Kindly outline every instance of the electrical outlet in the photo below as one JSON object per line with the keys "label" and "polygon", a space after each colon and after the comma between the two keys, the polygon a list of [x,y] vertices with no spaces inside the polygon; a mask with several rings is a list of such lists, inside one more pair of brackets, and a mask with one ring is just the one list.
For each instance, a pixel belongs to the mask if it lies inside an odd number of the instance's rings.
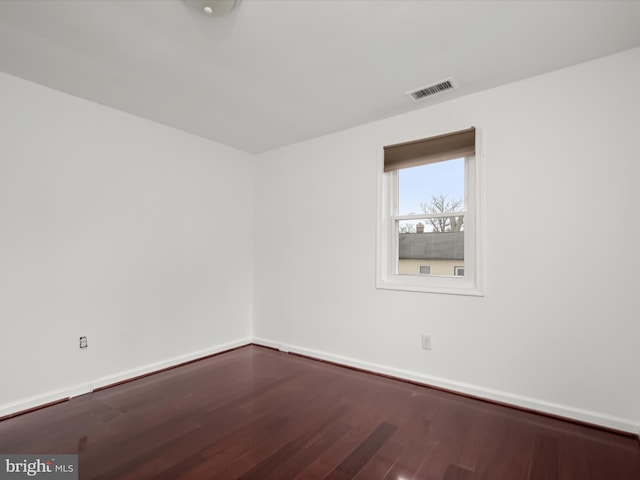
{"label": "electrical outlet", "polygon": [[429,350],[431,350],[431,337],[432,336],[423,334],[421,337],[422,343],[422,349]]}
{"label": "electrical outlet", "polygon": [[81,336],[79,340],[79,345],[81,349],[85,349],[88,347],[87,338],[86,336]]}

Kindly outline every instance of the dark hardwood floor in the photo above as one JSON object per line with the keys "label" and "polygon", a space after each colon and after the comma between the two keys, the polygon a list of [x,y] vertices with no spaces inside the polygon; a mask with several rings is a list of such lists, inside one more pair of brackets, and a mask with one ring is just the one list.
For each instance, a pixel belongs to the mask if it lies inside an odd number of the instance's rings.
{"label": "dark hardwood floor", "polygon": [[0,453],[79,453],[80,479],[290,479],[481,480],[521,479],[538,480],[640,480],[640,450],[637,439],[348,369],[252,345],[0,422]]}

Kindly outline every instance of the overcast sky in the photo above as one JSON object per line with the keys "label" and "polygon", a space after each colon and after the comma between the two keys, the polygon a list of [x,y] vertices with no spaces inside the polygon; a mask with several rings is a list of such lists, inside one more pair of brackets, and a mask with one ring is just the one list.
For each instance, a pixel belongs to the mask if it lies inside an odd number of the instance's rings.
{"label": "overcast sky", "polygon": [[399,170],[399,189],[400,193],[399,204],[399,214],[404,215],[414,213],[422,213],[420,203],[429,201],[433,195],[445,194],[448,200],[464,200],[464,158],[411,168]]}

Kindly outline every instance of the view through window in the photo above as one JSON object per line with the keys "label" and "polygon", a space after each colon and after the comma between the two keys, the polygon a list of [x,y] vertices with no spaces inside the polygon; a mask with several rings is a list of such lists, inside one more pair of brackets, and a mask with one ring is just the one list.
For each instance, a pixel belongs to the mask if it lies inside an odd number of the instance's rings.
{"label": "view through window", "polygon": [[396,274],[404,275],[464,276],[465,185],[465,158],[460,158],[398,170],[397,207],[394,217],[397,240],[397,259]]}

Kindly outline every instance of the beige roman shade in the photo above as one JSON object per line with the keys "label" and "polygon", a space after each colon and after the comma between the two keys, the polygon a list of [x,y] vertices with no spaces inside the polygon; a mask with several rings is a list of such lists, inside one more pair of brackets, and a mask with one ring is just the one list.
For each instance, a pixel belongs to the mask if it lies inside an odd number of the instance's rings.
{"label": "beige roman shade", "polygon": [[441,135],[384,147],[384,171],[386,172],[459,158],[474,155],[475,151],[475,127]]}

